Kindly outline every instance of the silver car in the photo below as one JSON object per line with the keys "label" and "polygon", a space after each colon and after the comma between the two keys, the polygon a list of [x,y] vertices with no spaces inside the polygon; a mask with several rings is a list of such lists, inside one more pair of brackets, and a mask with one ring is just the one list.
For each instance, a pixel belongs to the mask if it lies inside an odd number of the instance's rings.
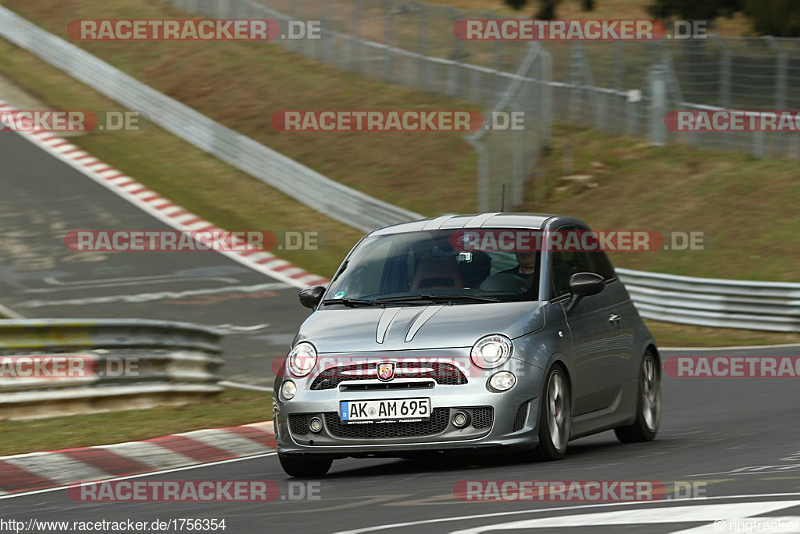
{"label": "silver car", "polygon": [[660,385],[661,363],[656,345],[603,250],[557,246],[530,237],[573,233],[582,238],[594,235],[580,219],[554,215],[491,213],[476,215],[451,215],[378,229],[361,239],[347,256],[327,287],[317,286],[300,291],[300,302],[315,310],[302,325],[276,378],[273,408],[278,456],[285,471],[293,477],[322,477],[336,458],[385,456],[406,457],[424,453],[518,450],[546,461],[563,457],[569,440],[612,429],[622,442],[648,441],[656,437],[661,413]]}

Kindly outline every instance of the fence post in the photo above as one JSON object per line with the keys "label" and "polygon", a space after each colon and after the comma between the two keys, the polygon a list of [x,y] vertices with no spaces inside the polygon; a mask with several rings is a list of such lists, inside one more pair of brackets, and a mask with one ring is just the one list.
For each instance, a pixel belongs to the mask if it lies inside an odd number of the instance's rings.
{"label": "fence post", "polygon": [[553,89],[550,83],[552,80],[552,56],[543,47],[539,58],[540,70],[540,79],[538,80],[540,101],[541,145],[547,147],[550,143],[554,106],[553,97]]}
{"label": "fence post", "polygon": [[351,34],[349,38],[350,61],[349,62],[351,70],[355,71],[359,71],[361,67],[359,61],[361,49],[360,42],[360,26],[361,22],[360,17],[360,12],[361,0],[354,0],[351,21]]}
{"label": "fence post", "polygon": [[427,36],[429,13],[429,7],[425,4],[419,4],[420,10],[418,37],[418,53],[421,57],[418,61],[420,62],[417,71],[417,86],[427,88],[427,84],[430,78],[430,62],[426,58],[428,54],[428,40]]}
{"label": "fence post", "polygon": [[[719,104],[722,109],[729,110],[731,105],[731,53],[724,41],[715,36],[711,36],[721,49],[720,83],[719,98]],[[730,142],[730,132],[726,131],[722,133],[723,142],[722,145],[724,150],[728,150]]]}
{"label": "fence post", "polygon": [[572,86],[570,92],[570,108],[569,119],[570,123],[575,124],[578,122],[579,114],[579,108],[582,108],[582,87],[584,70],[583,67],[583,56],[580,42],[575,42],[572,47],[570,53],[570,83]]}
{"label": "fence post", "polygon": [[663,65],[657,65],[651,68],[648,74],[649,88],[651,98],[650,105],[648,136],[650,146],[663,146],[666,141],[666,129],[663,120],[667,109],[666,70]]}
{"label": "fence post", "polygon": [[[524,153],[525,149],[524,142],[524,128],[520,130],[513,127],[511,128],[512,144],[512,173],[511,196],[511,206],[516,209],[521,207],[524,201],[525,169],[524,160],[525,162]],[[515,102],[511,102],[509,108],[512,113],[520,111],[519,105]]]}
{"label": "fence post", "polygon": [[394,57],[389,48],[394,46],[394,23],[393,0],[384,0],[384,8],[385,12],[384,23],[384,40],[386,45],[384,63],[384,80],[388,83],[394,82]]}
{"label": "fence post", "polygon": [[[781,110],[786,109],[787,103],[787,55],[785,50],[775,38],[768,35],[765,39],[776,54],[776,77],[775,100],[775,110]],[[793,144],[796,149],[798,137],[796,133],[777,138],[781,139],[786,136],[786,142],[783,147],[787,153],[794,153]]]}
{"label": "fence post", "polygon": [[489,199],[489,190],[490,186],[489,179],[490,165],[488,152],[485,146],[484,147],[476,137],[480,135],[480,131],[475,134],[466,136],[467,142],[471,145],[478,155],[478,212],[490,212]]}
{"label": "fence post", "polygon": [[324,63],[332,64],[331,59],[333,43],[333,22],[331,17],[330,4],[330,0],[322,0],[322,32],[321,30],[322,42],[320,43],[321,49],[321,56]]}

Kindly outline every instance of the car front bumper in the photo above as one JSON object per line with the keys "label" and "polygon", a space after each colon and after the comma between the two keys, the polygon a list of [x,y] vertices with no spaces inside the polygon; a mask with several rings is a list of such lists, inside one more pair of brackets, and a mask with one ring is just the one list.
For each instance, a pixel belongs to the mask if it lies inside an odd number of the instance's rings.
{"label": "car front bumper", "polygon": [[[513,358],[497,369],[473,371],[466,384],[456,385],[431,384],[428,388],[409,389],[341,391],[340,387],[324,390],[310,390],[311,378],[297,380],[297,394],[292,400],[286,401],[279,396],[282,379],[276,381],[273,415],[278,453],[284,454],[320,454],[338,457],[355,456],[403,456],[426,452],[480,450],[489,448],[520,449],[533,448],[538,442],[539,395],[542,390],[543,370]],[[432,412],[427,422],[345,424],[339,420],[339,401],[430,398]],[[515,386],[506,392],[491,392],[486,384],[492,375],[503,370],[513,371],[517,379]],[[470,422],[463,428],[455,428],[452,417],[458,410],[469,414]],[[316,434],[308,428],[308,422],[314,416],[323,422],[323,429]],[[403,383],[402,378],[393,383]]]}

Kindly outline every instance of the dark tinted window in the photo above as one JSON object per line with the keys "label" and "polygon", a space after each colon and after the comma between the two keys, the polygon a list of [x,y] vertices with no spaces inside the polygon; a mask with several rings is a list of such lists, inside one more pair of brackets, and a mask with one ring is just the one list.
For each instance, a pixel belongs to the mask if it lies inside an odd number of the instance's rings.
{"label": "dark tinted window", "polygon": [[593,252],[589,254],[591,258],[594,268],[592,272],[599,274],[606,280],[608,280],[616,277],[613,266],[604,251],[599,251],[597,252]]}
{"label": "dark tinted window", "polygon": [[554,289],[553,297],[558,297],[570,293],[569,286],[569,281],[572,275],[581,272],[594,272],[594,268],[590,259],[588,253],[579,251],[573,252],[558,251],[552,253],[552,278]]}

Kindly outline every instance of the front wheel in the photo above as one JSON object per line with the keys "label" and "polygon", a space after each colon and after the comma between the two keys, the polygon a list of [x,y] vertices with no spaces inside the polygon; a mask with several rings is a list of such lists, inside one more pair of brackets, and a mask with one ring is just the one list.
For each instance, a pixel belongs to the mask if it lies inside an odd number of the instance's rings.
{"label": "front wheel", "polygon": [[314,478],[323,477],[328,471],[332,464],[332,458],[313,455],[290,455],[278,453],[279,460],[285,472],[292,477],[301,478]]}
{"label": "front wheel", "polygon": [[635,421],[632,425],[615,429],[616,436],[623,443],[643,442],[653,440],[658,431],[661,415],[661,397],[660,382],[661,372],[657,358],[653,352],[648,350],[643,357],[639,375],[638,401]]}
{"label": "front wheel", "polygon": [[554,460],[562,458],[565,454],[570,435],[571,419],[570,387],[564,372],[560,367],[555,366],[550,369],[546,378],[544,391],[541,398],[539,414],[539,443],[534,451],[534,457],[543,460]]}

